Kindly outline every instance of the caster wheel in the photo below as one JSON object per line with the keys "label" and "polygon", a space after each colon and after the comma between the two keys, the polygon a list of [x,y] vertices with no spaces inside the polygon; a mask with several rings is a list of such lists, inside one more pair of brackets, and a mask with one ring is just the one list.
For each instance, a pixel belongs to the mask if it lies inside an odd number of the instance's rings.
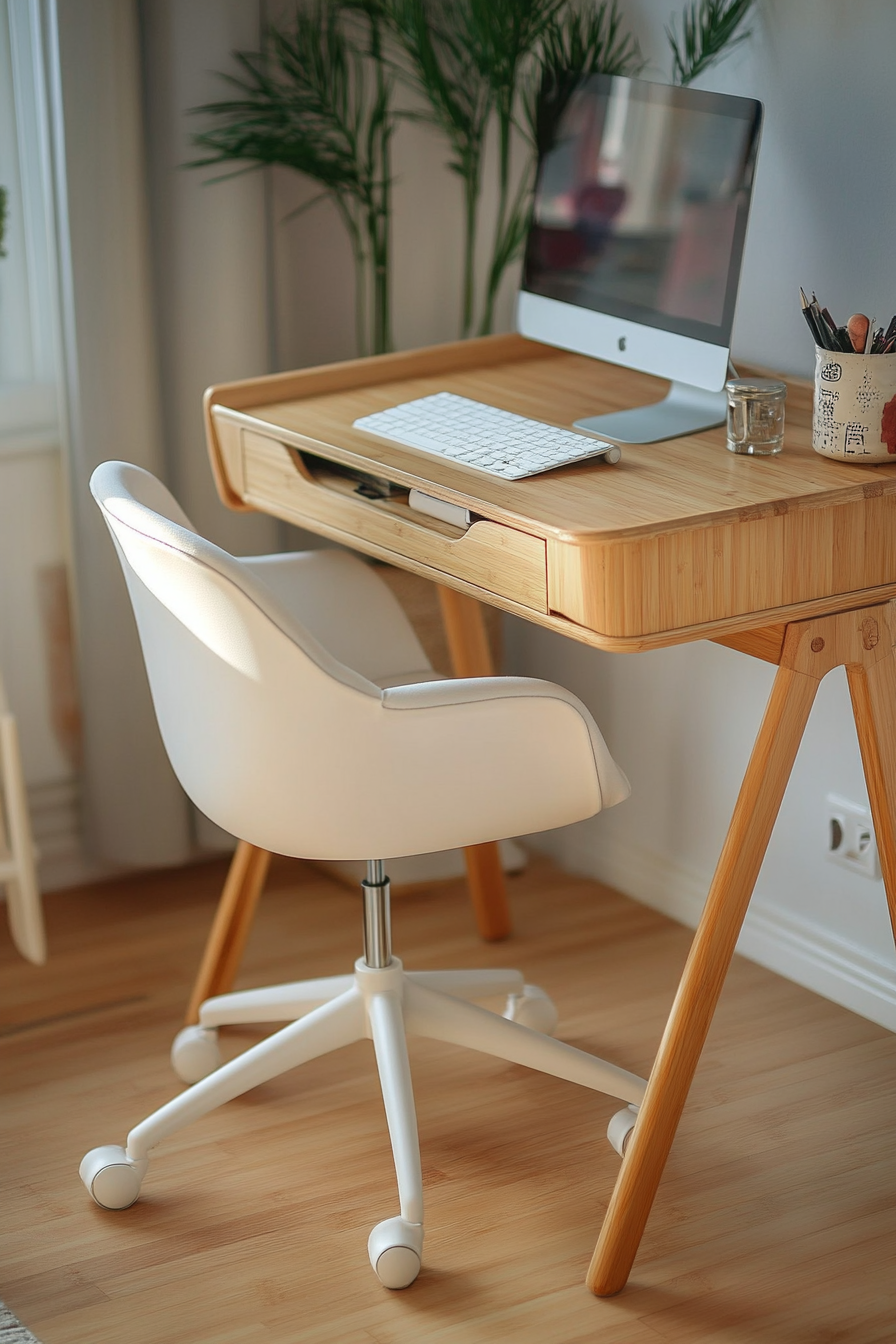
{"label": "caster wheel", "polygon": [[554,1035],[558,1022],[558,1015],[555,1005],[548,995],[539,987],[526,984],[521,994],[513,994],[509,996],[503,1017],[547,1035]]}
{"label": "caster wheel", "polygon": [[137,1200],[148,1163],[146,1159],[135,1161],[129,1159],[124,1148],[116,1145],[105,1145],[90,1151],[82,1160],[79,1171],[82,1181],[94,1200],[99,1206],[110,1210],[127,1208]]}
{"label": "caster wheel", "polygon": [[391,1289],[402,1289],[408,1287],[417,1278],[421,1265],[423,1234],[423,1225],[410,1223],[399,1217],[383,1221],[373,1228],[368,1241],[368,1252],[372,1267],[383,1285]]}
{"label": "caster wheel", "polygon": [[175,1038],[171,1048],[171,1063],[174,1071],[184,1083],[193,1084],[208,1076],[221,1066],[222,1060],[217,1040],[217,1030],[192,1025],[182,1029]]}
{"label": "caster wheel", "polygon": [[630,1105],[623,1110],[616,1113],[610,1120],[607,1131],[607,1136],[611,1145],[620,1157],[624,1156],[629,1136],[634,1127],[638,1112],[638,1106]]}

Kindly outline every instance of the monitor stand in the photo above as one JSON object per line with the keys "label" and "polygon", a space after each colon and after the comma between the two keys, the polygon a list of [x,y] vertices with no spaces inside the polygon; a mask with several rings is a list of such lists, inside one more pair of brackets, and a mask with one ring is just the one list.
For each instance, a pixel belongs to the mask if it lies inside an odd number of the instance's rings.
{"label": "monitor stand", "polygon": [[712,392],[690,385],[673,381],[666,397],[659,402],[618,412],[577,420],[574,427],[621,443],[645,444],[695,433],[725,423],[727,414],[727,396],[725,390]]}

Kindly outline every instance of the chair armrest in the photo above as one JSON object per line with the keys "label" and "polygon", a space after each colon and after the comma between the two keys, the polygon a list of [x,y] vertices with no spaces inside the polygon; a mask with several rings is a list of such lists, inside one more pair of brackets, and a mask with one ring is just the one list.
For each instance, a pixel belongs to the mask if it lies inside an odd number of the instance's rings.
{"label": "chair armrest", "polygon": [[611,755],[597,724],[585,705],[570,691],[553,683],[532,678],[506,676],[444,680],[392,687],[383,692],[383,705],[386,709],[401,711],[421,711],[442,708],[467,706],[488,701],[520,701],[520,731],[525,732],[525,701],[531,703],[548,699],[566,704],[581,720],[589,735],[600,787],[602,807],[610,807],[630,796],[631,788],[628,780]]}

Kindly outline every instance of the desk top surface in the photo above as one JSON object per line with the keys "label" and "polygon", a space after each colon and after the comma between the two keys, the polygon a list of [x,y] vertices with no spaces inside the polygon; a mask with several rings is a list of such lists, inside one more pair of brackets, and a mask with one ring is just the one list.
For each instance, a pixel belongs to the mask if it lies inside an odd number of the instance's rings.
{"label": "desk top surface", "polygon": [[726,449],[724,427],[651,445],[624,446],[622,461],[616,466],[590,461],[517,482],[507,482],[391,444],[352,428],[355,418],[433,392],[448,390],[541,420],[567,426],[580,417],[658,400],[667,386],[661,380],[511,336],[465,342],[210,388],[206,403],[216,414],[234,412],[240,421],[278,428],[284,440],[356,467],[392,477],[400,484],[416,485],[498,521],[573,544],[664,534],[736,520],[828,507],[896,491],[896,463],[874,467],[834,462],[815,453],[811,446],[812,385],[804,380],[788,379],[784,451],[774,458],[733,455]]}

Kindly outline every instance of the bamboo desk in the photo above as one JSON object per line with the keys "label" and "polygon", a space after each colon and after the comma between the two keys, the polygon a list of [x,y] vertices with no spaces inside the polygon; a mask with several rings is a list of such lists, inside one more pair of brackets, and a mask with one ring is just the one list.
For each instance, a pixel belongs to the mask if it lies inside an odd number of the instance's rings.
{"label": "bamboo desk", "polygon": [[[356,361],[210,388],[204,399],[209,447],[218,490],[229,507],[260,510],[435,580],[445,590],[489,603],[599,648],[626,653],[708,637],[779,667],[705,907],[589,1270],[588,1285],[601,1296],[617,1292],[626,1282],[716,1005],[819,681],[835,666],[846,667],[891,916],[896,929],[896,466],[864,467],[825,460],[810,449],[811,385],[793,380],[789,387],[785,451],[775,459],[755,459],[726,452],[723,429],[624,451],[619,466],[588,462],[520,482],[505,482],[386,443],[351,428],[357,417],[414,397],[446,389],[556,424],[656,399],[663,391],[657,380],[508,336]],[[468,507],[475,519],[466,531],[410,510],[404,496],[368,501],[339,467],[367,473]]]}

